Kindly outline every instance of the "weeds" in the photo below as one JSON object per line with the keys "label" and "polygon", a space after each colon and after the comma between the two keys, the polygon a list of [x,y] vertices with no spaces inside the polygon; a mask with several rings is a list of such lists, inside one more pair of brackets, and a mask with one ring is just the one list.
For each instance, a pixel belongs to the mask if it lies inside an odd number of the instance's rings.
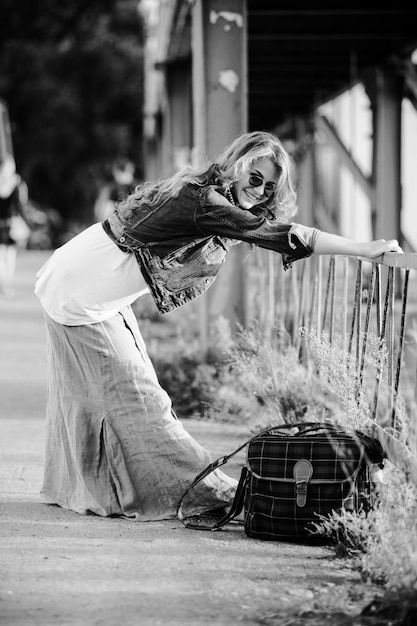
{"label": "weeds", "polygon": [[[360,565],[363,576],[377,582],[385,584],[388,589],[417,589],[417,493],[416,450],[409,447],[414,437],[410,437],[409,420],[401,399],[397,397],[397,429],[392,429],[387,419],[382,426],[374,421],[366,380],[373,380],[372,376],[359,378],[357,362],[351,355],[344,353],[338,345],[329,343],[325,335],[318,339],[314,333],[303,330],[304,336],[308,339],[317,367],[317,379],[326,394],[335,398],[342,409],[337,419],[346,425],[377,437],[383,446],[388,458],[383,471],[383,480],[377,484],[377,504],[367,515],[363,512],[353,513],[346,511],[334,512],[330,518],[322,521],[317,527],[319,533],[324,534],[335,542],[344,545],[349,553],[360,554]],[[378,369],[383,387],[387,386],[386,350],[377,337],[370,337],[368,356],[362,367]]]}
{"label": "weeds", "polygon": [[[237,416],[241,422],[243,417],[253,431],[274,425],[304,421],[317,421],[330,418],[333,412],[332,406],[318,388],[314,380],[299,360],[297,351],[290,343],[278,349],[278,332],[273,340],[267,339],[255,324],[247,329],[241,328],[234,336],[234,340],[224,354],[220,367],[220,377],[221,385],[218,396],[214,398],[211,410],[213,414],[227,416],[232,422]],[[238,412],[234,413],[237,406]]]}

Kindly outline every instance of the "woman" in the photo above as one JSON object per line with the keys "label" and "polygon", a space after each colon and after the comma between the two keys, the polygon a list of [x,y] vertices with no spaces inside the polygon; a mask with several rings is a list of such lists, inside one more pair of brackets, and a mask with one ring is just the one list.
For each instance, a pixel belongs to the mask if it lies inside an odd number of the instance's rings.
{"label": "woman", "polygon": [[21,178],[16,172],[16,166],[14,158],[10,155],[6,155],[4,160],[0,161],[0,294],[6,298],[13,297],[13,288],[12,288],[16,265],[17,247],[17,243],[13,229],[13,219],[20,215],[23,207],[27,200],[27,189]]}
{"label": "woman", "polygon": [[[397,241],[358,242],[289,222],[297,209],[290,158],[275,135],[267,132],[254,132],[240,135],[213,163],[200,168],[187,168],[167,180],[144,184],[120,202],[115,213],[102,223],[94,224],[57,250],[39,272],[35,291],[46,313],[49,379],[44,480],[42,493],[47,500],[81,513],[92,512],[105,516],[115,515],[141,520],[156,520],[174,517],[181,496],[193,479],[210,461],[208,452],[189,435],[172,412],[170,398],[159,385],[130,305],[144,293],[150,292],[160,313],[166,313],[202,294],[213,282],[231,246],[244,241],[281,253],[286,269],[294,261],[312,254],[343,254],[376,257],[388,251],[401,251]],[[183,503],[182,515],[187,516],[226,506],[233,500],[236,482],[217,469],[200,484],[191,501]]]}

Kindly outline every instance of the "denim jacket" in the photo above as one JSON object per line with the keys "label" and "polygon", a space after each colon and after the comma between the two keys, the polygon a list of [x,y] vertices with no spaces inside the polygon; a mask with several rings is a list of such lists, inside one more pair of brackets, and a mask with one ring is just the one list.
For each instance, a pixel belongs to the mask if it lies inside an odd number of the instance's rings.
{"label": "denim jacket", "polygon": [[214,186],[189,183],[184,186],[177,197],[171,197],[156,206],[151,206],[144,201],[135,209],[120,207],[103,223],[104,230],[122,251],[135,254],[145,280],[160,312],[167,313],[202,294],[214,281],[232,245],[242,242],[246,242],[281,253],[285,269],[291,267],[292,261],[311,255],[318,230],[296,224],[286,224],[266,219],[265,215],[256,215],[231,204],[216,191]]}

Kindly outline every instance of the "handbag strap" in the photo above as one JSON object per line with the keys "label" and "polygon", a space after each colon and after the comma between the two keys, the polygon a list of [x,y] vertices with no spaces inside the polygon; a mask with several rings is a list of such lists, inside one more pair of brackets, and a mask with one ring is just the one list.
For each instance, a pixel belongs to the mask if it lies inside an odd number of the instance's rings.
{"label": "handbag strap", "polygon": [[[243,465],[240,477],[233,501],[229,510],[220,520],[211,525],[200,523],[195,523],[191,521],[187,521],[187,518],[182,519],[183,524],[188,528],[202,530],[208,530],[213,531],[218,530],[226,524],[231,521],[241,513],[244,505],[244,496],[247,472],[247,468]],[[202,514],[203,520],[204,518],[204,514]],[[199,521],[201,518],[198,515]]]}
{"label": "handbag strap", "polygon": [[227,455],[220,457],[206,466],[195,478],[193,481],[182,495],[178,504],[177,509],[177,516],[180,517],[179,512],[183,501],[187,494],[202,480],[208,476],[211,472],[227,463],[230,459],[243,449],[252,441],[260,435],[258,434],[263,434],[267,432],[267,429],[256,435],[253,436],[242,444],[231,453]]}

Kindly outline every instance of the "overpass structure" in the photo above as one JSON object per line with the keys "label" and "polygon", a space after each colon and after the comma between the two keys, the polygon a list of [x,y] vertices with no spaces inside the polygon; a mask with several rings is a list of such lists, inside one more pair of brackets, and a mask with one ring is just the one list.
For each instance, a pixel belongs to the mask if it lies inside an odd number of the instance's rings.
{"label": "overpass structure", "polygon": [[[275,131],[293,155],[297,166],[299,210],[297,221],[349,236],[363,233],[370,238],[398,238],[406,251],[415,251],[403,219],[404,179],[404,142],[417,148],[417,139],[405,134],[404,115],[405,106],[416,115],[417,99],[417,8],[403,1],[377,3],[367,0],[344,2],[289,0],[142,0],[140,4],[146,27],[144,130],[146,179],[167,176],[187,162],[214,155],[242,131],[260,129]],[[244,246],[237,246],[216,285],[203,300],[209,316],[220,312],[232,319],[245,321],[244,295],[245,287]],[[356,229],[349,226],[346,214],[358,212]]]}

